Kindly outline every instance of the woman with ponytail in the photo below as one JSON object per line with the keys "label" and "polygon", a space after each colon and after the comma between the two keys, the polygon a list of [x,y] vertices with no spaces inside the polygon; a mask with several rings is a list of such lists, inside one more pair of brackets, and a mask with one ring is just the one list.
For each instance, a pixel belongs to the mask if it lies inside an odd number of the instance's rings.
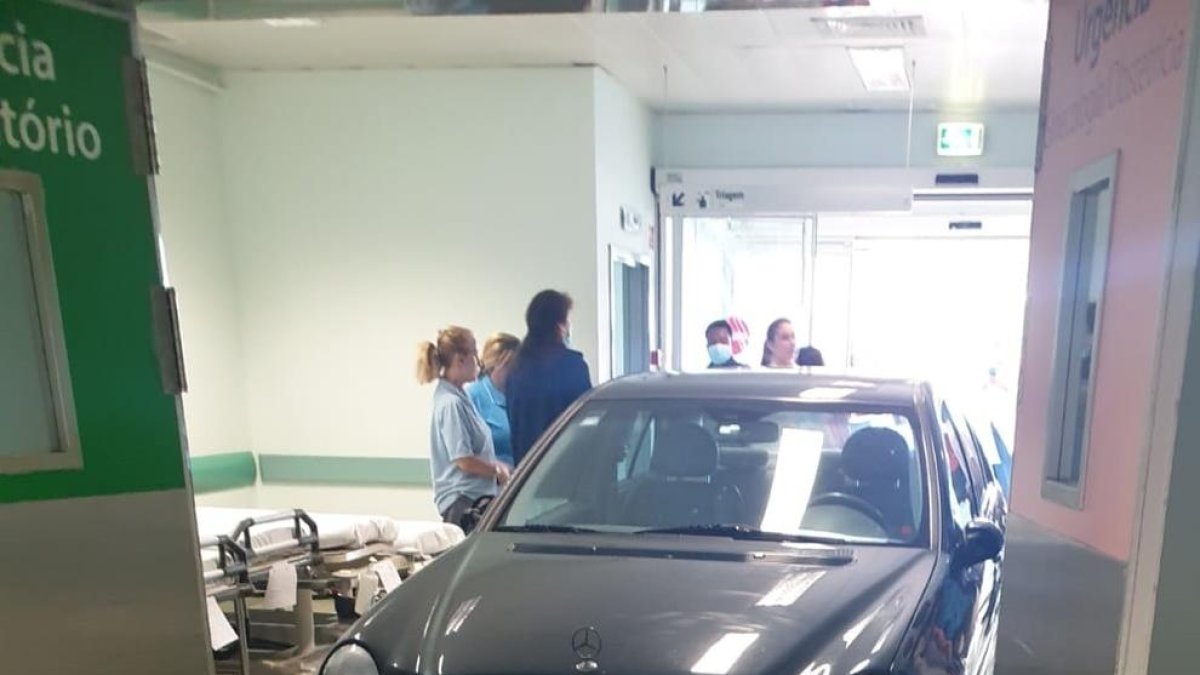
{"label": "woman with ponytail", "polygon": [[445,522],[463,526],[463,517],[478,498],[497,494],[497,484],[503,485],[510,476],[510,468],[497,460],[489,429],[472,404],[464,390],[465,386],[478,378],[480,364],[474,336],[468,329],[453,326],[440,331],[435,341],[422,343],[418,348],[417,377],[421,385],[436,382],[433,398],[431,429],[431,466],[436,508]]}

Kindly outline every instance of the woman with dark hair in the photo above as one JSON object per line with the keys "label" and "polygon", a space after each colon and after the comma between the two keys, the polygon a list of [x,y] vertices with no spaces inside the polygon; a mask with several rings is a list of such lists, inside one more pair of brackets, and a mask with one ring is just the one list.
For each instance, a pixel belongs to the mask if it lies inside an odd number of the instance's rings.
{"label": "woman with dark hair", "polygon": [[517,355],[516,365],[507,384],[507,398],[513,457],[518,464],[553,421],[591,387],[589,369],[581,353],[570,348],[570,313],[573,303],[569,296],[557,291],[548,290],[537,293],[526,311],[527,334]]}
{"label": "woman with dark hair", "polygon": [[790,368],[794,367],[793,359],[796,351],[796,337],[791,321],[785,318],[781,318],[774,321],[769,325],[763,351],[761,366],[771,368]]}

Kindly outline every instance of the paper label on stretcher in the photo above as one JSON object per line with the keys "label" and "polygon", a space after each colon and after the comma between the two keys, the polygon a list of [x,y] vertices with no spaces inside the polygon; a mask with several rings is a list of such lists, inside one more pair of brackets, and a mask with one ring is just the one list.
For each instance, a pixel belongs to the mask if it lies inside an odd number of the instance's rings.
{"label": "paper label on stretcher", "polygon": [[385,593],[389,593],[401,585],[401,579],[395,566],[389,559],[372,564],[372,568],[378,576]]}
{"label": "paper label on stretcher", "polygon": [[358,578],[358,586],[355,601],[355,613],[361,615],[365,614],[371,607],[374,602],[374,597],[379,587],[378,574],[372,569],[369,568],[362,571]]}
{"label": "paper label on stretcher", "polygon": [[238,636],[214,597],[207,597],[207,615],[211,648],[216,651],[238,640]]}
{"label": "paper label on stretcher", "polygon": [[295,606],[298,583],[298,579],[296,567],[286,562],[274,563],[270,569],[264,603],[264,609],[289,609]]}

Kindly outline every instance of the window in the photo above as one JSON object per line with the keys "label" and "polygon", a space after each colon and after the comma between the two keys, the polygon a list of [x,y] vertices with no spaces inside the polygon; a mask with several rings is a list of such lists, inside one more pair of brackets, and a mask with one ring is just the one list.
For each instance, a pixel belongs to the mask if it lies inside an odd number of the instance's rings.
{"label": "window", "polygon": [[973,519],[978,511],[978,506],[970,477],[968,473],[966,458],[955,431],[946,418],[943,418],[942,431],[945,459],[948,475],[948,485],[950,496],[950,505],[955,521],[960,525],[964,525]]}
{"label": "window", "polygon": [[985,469],[985,463],[982,458],[983,452],[971,429],[966,421],[943,406],[946,421],[950,424],[959,446],[962,450],[966,461],[966,466],[972,487],[973,501],[977,507],[976,514],[980,513],[984,505],[986,488],[991,473]]}
{"label": "window", "polygon": [[789,402],[715,401],[594,401],[581,409],[519,486],[500,527],[568,526],[625,534],[654,529],[739,525],[769,532],[885,544],[916,545],[927,535],[924,460],[912,411],[844,406],[815,408]]}
{"label": "window", "polygon": [[1047,432],[1048,443],[1043,478],[1043,495],[1066,506],[1082,508],[1084,482],[1100,327],[1108,253],[1112,202],[1118,156],[1113,155],[1078,172],[1072,179],[1070,209],[1059,298],[1057,331]]}
{"label": "window", "polygon": [[30,174],[0,170],[0,374],[0,430],[0,474],[80,467],[78,441],[49,244],[45,224],[40,181]]}

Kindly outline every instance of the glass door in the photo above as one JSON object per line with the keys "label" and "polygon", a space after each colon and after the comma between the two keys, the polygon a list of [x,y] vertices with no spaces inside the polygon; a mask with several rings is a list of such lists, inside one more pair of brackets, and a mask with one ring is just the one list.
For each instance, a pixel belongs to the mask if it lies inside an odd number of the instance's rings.
{"label": "glass door", "polygon": [[811,341],[815,218],[803,216],[788,218],[682,218],[678,230],[676,288],[673,299],[677,314],[674,366],[683,370],[703,369],[708,362],[704,329],[714,320],[728,319],[740,329],[735,337],[735,357],[744,364],[757,365],[761,362],[763,344],[768,324],[779,318],[791,319],[801,345]]}

